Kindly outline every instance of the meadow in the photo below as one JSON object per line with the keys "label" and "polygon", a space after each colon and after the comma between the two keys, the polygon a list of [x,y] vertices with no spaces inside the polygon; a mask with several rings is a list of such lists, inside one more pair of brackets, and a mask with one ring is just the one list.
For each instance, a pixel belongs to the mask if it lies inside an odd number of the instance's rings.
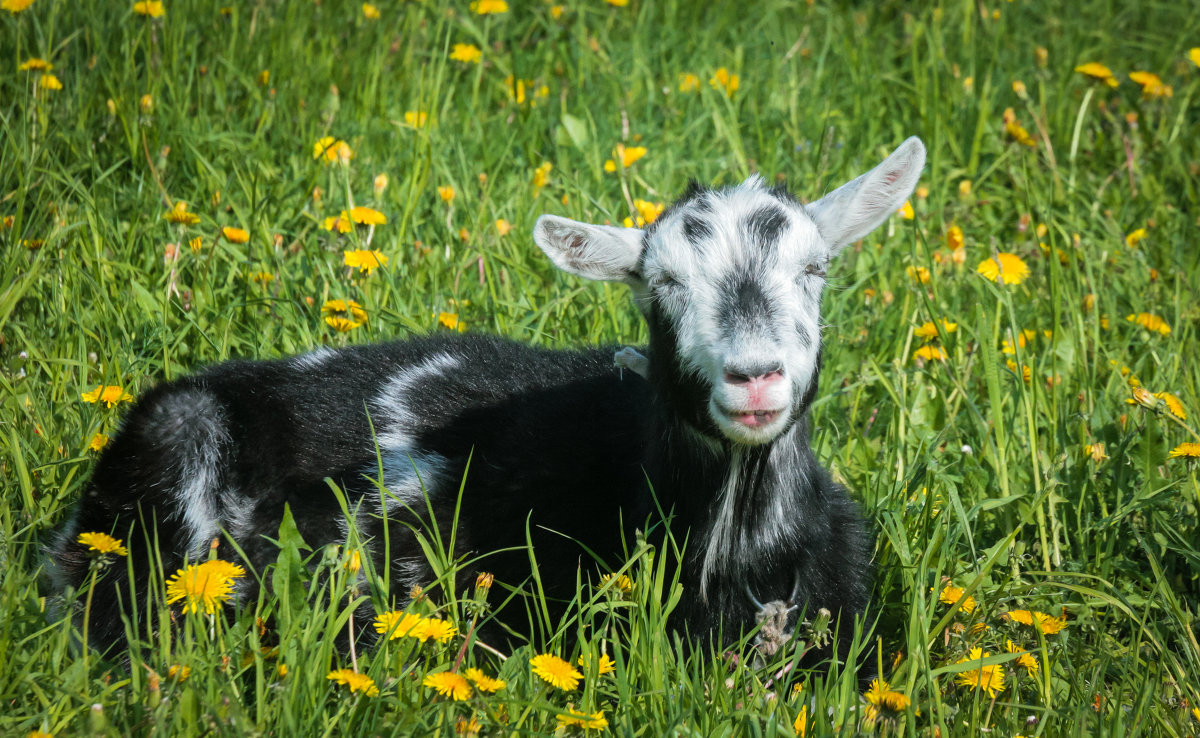
{"label": "meadow", "polygon": [[[831,735],[1195,735],[1200,733],[1200,480],[1200,191],[1200,19],[1186,3],[1055,2],[701,3],[644,0],[417,2],[103,2],[2,0],[0,30],[0,735]],[[824,372],[814,411],[814,449],[861,504],[876,534],[873,618],[854,648],[873,652],[879,680],[864,691],[853,669],[786,670],[792,651],[759,665],[744,641],[727,652],[688,651],[664,624],[678,596],[678,546],[631,541],[628,561],[603,582],[583,581],[566,621],[548,622],[534,582],[480,582],[471,592],[440,586],[462,565],[434,535],[424,538],[436,572],[399,628],[385,581],[359,587],[357,541],[314,551],[284,522],[277,566],[261,573],[273,592],[227,618],[184,596],[128,624],[140,647],[110,658],[82,650],[39,584],[43,551],[129,403],[155,384],[227,357],[260,358],[440,331],[491,332],[547,346],[644,341],[645,330],[623,287],[585,282],[556,271],[529,238],[540,213],[615,224],[651,221],[691,180],[724,186],[758,172],[808,201],[871,167],[909,135],[921,135],[931,154],[920,187],[904,210],[833,264],[824,304]],[[377,648],[345,655],[330,638],[368,600],[392,634]],[[529,622],[528,643],[509,651],[477,642],[474,629],[500,609]],[[120,553],[96,551],[95,567],[122,566]]]}

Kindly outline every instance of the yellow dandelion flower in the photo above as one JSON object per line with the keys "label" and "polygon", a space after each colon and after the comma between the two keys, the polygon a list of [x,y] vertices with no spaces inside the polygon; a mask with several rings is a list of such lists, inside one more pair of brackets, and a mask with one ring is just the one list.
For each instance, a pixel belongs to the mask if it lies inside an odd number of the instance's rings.
{"label": "yellow dandelion flower", "polygon": [[594,729],[598,730],[608,727],[608,722],[604,715],[603,711],[592,713],[577,712],[569,707],[567,713],[560,713],[556,715],[556,719],[560,727],[578,727],[588,730]]}
{"label": "yellow dandelion flower", "polygon": [[330,326],[336,331],[342,333],[349,332],[361,326],[363,323],[338,315],[329,315],[324,318],[324,322]]}
{"label": "yellow dandelion flower", "polygon": [[456,195],[455,189],[451,186],[439,186],[437,189],[439,196],[443,202],[448,203],[446,204],[452,203]]}
{"label": "yellow dandelion flower", "polygon": [[[939,334],[937,326],[934,322],[926,322],[914,329],[914,336],[918,337],[927,342],[937,338]],[[948,334],[956,332],[958,325],[942,318],[941,322],[943,330]]]}
{"label": "yellow dandelion flower", "polygon": [[1008,136],[1018,143],[1030,147],[1036,147],[1037,143],[1023,126],[1018,121],[1012,108],[1007,108],[1003,114],[1003,119],[1005,126],[1005,131]]}
{"label": "yellow dandelion flower", "polygon": [[605,166],[606,171],[612,172],[616,171],[617,166],[616,162],[619,161],[621,168],[628,168],[645,156],[648,152],[647,148],[641,146],[627,147],[623,144],[617,144],[614,149],[613,156],[615,158],[606,161]]}
{"label": "yellow dandelion flower", "polygon": [[[600,676],[615,672],[615,661],[605,653],[601,653],[597,663],[597,675]],[[586,671],[588,671],[591,662],[590,658],[585,658],[585,655],[581,654],[576,663]]]}
{"label": "yellow dandelion flower", "polygon": [[806,738],[809,726],[808,711],[807,705],[803,705],[799,710],[793,724],[794,734],[800,738]]}
{"label": "yellow dandelion flower", "polygon": [[364,18],[371,20],[376,20],[380,18],[380,12],[377,6],[369,3],[363,3],[361,8]]}
{"label": "yellow dandelion flower", "polygon": [[634,588],[634,581],[627,575],[614,576],[613,574],[604,574],[600,580],[600,586],[603,587],[612,581],[614,588],[625,596],[632,595]]}
{"label": "yellow dandelion flower", "polygon": [[344,314],[344,316],[360,324],[367,321],[368,314],[357,301],[349,300],[334,299],[326,301],[322,306],[321,313],[329,315]]}
{"label": "yellow dandelion flower", "polygon": [[506,681],[488,676],[481,670],[477,668],[467,668],[464,673],[465,677],[471,682],[482,692],[493,693],[505,688],[507,685]]}
{"label": "yellow dandelion flower", "polygon": [[32,4],[34,0],[0,0],[0,9],[9,11],[10,13],[15,14],[19,13],[25,10]]}
{"label": "yellow dandelion flower", "polygon": [[[1005,674],[1002,664],[993,664],[963,671],[958,673],[955,678],[958,684],[977,690],[987,691],[990,697],[994,697],[1005,690]],[[984,652],[979,648],[972,648],[967,658],[959,660],[958,664],[977,662],[990,656],[989,652]]]}
{"label": "yellow dandelion flower", "polygon": [[1018,284],[1026,279],[1030,273],[1028,266],[1021,258],[1014,254],[1001,251],[997,256],[985,260],[978,265],[976,271],[983,276],[991,281],[1003,284]]}
{"label": "yellow dandelion flower", "polygon": [[917,349],[913,354],[914,360],[933,361],[933,360],[946,361],[948,357],[947,353],[941,346],[926,345]]}
{"label": "yellow dandelion flower", "polygon": [[348,164],[355,154],[345,141],[326,135],[313,144],[313,160],[320,160],[327,165],[336,163],[343,164]]}
{"label": "yellow dandelion flower", "polygon": [[732,97],[739,87],[740,79],[738,75],[730,73],[724,66],[715,71],[713,77],[709,80],[709,84],[715,89],[723,91],[727,96]]}
{"label": "yellow dandelion flower", "polygon": [[388,257],[377,250],[370,250],[361,249],[344,251],[344,265],[351,268],[357,268],[361,272],[365,272],[369,275],[376,269],[388,263]]}
{"label": "yellow dandelion flower", "polygon": [[261,271],[250,274],[250,277],[253,282],[264,285],[267,285],[275,280],[275,276],[269,272]]}
{"label": "yellow dandelion flower", "polygon": [[897,212],[903,220],[911,220],[915,219],[915,211],[910,199],[906,200],[904,204]]}
{"label": "yellow dandelion flower", "polygon": [[406,636],[420,624],[423,618],[415,614],[403,611],[390,611],[377,616],[374,623],[374,630],[381,635],[386,635],[389,640],[394,640]]}
{"label": "yellow dandelion flower", "polygon": [[679,82],[678,89],[680,92],[685,93],[697,91],[700,87],[700,79],[697,75],[690,73],[681,73],[678,77]]}
{"label": "yellow dandelion flower", "polygon": [[356,574],[362,570],[362,559],[361,552],[356,549],[351,551],[343,565],[345,570],[352,574]]}
{"label": "yellow dandelion flower", "polygon": [[424,111],[406,111],[403,116],[405,124],[413,128],[420,128],[424,127],[428,119],[428,113]]}
{"label": "yellow dandelion flower", "polygon": [[105,403],[106,407],[111,408],[121,402],[131,402],[134,398],[119,386],[102,385],[89,392],[82,393],[81,398],[87,402],[95,404],[101,402]]}
{"label": "yellow dandelion flower", "polygon": [[1036,658],[1031,654],[1010,640],[1006,638],[1006,649],[1009,653],[1018,654],[1017,662],[1018,666],[1026,670],[1026,672],[1032,674],[1038,671],[1040,665]]}
{"label": "yellow dandelion flower", "polygon": [[197,236],[189,241],[189,247],[193,253],[199,254],[202,249],[203,241],[201,237]]}
{"label": "yellow dandelion flower", "polygon": [[475,0],[469,4],[469,10],[478,15],[501,14],[507,12],[509,8],[506,0]]}
{"label": "yellow dandelion flower", "polygon": [[[1195,66],[1200,67],[1200,47],[1192,47],[1188,53],[1188,58]],[[1200,720],[1200,714],[1198,714],[1196,719]]]}
{"label": "yellow dandelion flower", "polygon": [[953,605],[961,599],[962,601],[959,605],[959,610],[967,613],[971,613],[977,608],[977,602],[973,597],[969,596],[963,599],[964,590],[961,588],[948,583],[942,590],[939,595],[939,601],[949,605]]}
{"label": "yellow dandelion flower", "polygon": [[430,639],[443,643],[447,642],[457,634],[457,629],[448,621],[437,618],[425,618],[407,634],[423,643]]}
{"label": "yellow dandelion flower", "polygon": [[461,321],[457,313],[447,312],[440,312],[437,317],[438,324],[450,330],[462,332],[465,331],[465,322]]}
{"label": "yellow dandelion flower", "polygon": [[326,678],[348,687],[351,693],[362,693],[369,697],[379,696],[379,690],[372,678],[367,675],[343,668],[329,672]]}
{"label": "yellow dandelion flower", "polygon": [[63,86],[58,77],[53,74],[48,73],[41,76],[37,83],[39,88],[42,89],[55,91],[62,90]]}
{"label": "yellow dandelion flower", "polygon": [[1152,395],[1162,400],[1171,414],[1182,420],[1186,420],[1187,416],[1186,412],[1180,399],[1174,394],[1167,392],[1159,392]]}
{"label": "yellow dandelion flower", "polygon": [[1192,442],[1184,442],[1173,449],[1168,453],[1168,458],[1183,458],[1190,461],[1200,459],[1200,443]]}
{"label": "yellow dandelion flower", "polygon": [[19,65],[19,71],[27,71],[48,72],[53,69],[53,64],[43,59],[35,57],[31,57]]}
{"label": "yellow dandelion flower", "polygon": [[387,219],[385,215],[379,211],[363,206],[358,206],[353,208],[349,212],[349,217],[353,222],[366,225],[382,225],[387,223]]}
{"label": "yellow dandelion flower", "polygon": [[1074,71],[1092,79],[1099,81],[1112,88],[1116,88],[1119,84],[1112,72],[1107,66],[1096,62],[1090,62],[1081,65],[1074,68]]}
{"label": "yellow dandelion flower", "polygon": [[220,604],[231,598],[233,594],[233,580],[244,576],[244,569],[234,564],[219,560],[213,560],[196,565],[190,565],[177,571],[166,583],[167,603],[171,604],[184,599],[183,612],[199,612],[201,605],[207,614],[213,614]]}
{"label": "yellow dandelion flower", "polygon": [[200,217],[197,215],[188,211],[188,203],[183,201],[177,201],[162,217],[170,222],[183,225],[194,225],[200,223]]}
{"label": "yellow dandelion flower", "polygon": [[1020,80],[1014,80],[1011,85],[1014,93],[1021,98],[1025,98],[1027,95],[1027,88],[1024,82]]}
{"label": "yellow dandelion flower", "polygon": [[529,660],[534,674],[554,687],[567,691],[574,690],[584,676],[566,661],[553,654],[539,654]]}
{"label": "yellow dandelion flower", "polygon": [[967,199],[971,196],[973,187],[972,181],[968,179],[960,180],[958,187],[958,192],[960,199]]}
{"label": "yellow dandelion flower", "polygon": [[1168,98],[1173,96],[1173,88],[1169,85],[1164,84],[1159,76],[1153,73],[1142,71],[1134,71],[1129,74],[1130,79],[1142,87],[1142,96],[1147,99]]}
{"label": "yellow dandelion flower", "polygon": [[505,236],[511,231],[513,226],[505,219],[497,219],[495,222],[495,229],[500,236]]}
{"label": "yellow dandelion flower", "polygon": [[908,266],[905,271],[908,277],[918,284],[929,284],[931,277],[929,269],[921,266]]}
{"label": "yellow dandelion flower", "polygon": [[1141,312],[1127,316],[1126,320],[1135,323],[1150,332],[1157,332],[1165,336],[1171,334],[1171,326],[1161,317],[1152,313]]}
{"label": "yellow dandelion flower", "polygon": [[382,195],[382,194],[387,188],[389,184],[389,178],[386,173],[382,173],[375,176],[373,180],[373,190],[376,196]]}
{"label": "yellow dandelion flower", "polygon": [[128,556],[128,549],[122,545],[122,541],[102,532],[86,532],[78,535],[77,542],[87,547],[89,551],[96,551],[101,555],[114,554],[120,556]]}
{"label": "yellow dandelion flower", "polygon": [[1087,444],[1084,446],[1084,450],[1090,457],[1097,464],[1109,458],[1104,444],[1097,442],[1098,443]]}
{"label": "yellow dandelion flower", "polygon": [[535,190],[539,190],[547,184],[549,173],[554,166],[549,162],[545,162],[535,169],[532,181]]}
{"label": "yellow dandelion flower", "polygon": [[222,234],[229,242],[237,244],[244,244],[248,242],[249,238],[249,233],[245,230],[241,228],[228,226],[222,228]]}
{"label": "yellow dandelion flower", "polygon": [[1006,360],[1006,365],[1008,369],[1014,373],[1020,373],[1024,382],[1028,383],[1031,382],[1032,376],[1032,369],[1026,365],[1019,365],[1014,361],[1010,360]]}
{"label": "yellow dandelion flower", "polygon": [[614,7],[624,7],[628,6],[629,0],[605,0],[608,4]]}
{"label": "yellow dandelion flower", "polygon": [[470,698],[472,691],[470,683],[463,676],[453,672],[445,671],[426,675],[422,682],[423,686],[430,687],[442,695],[450,697],[457,702]]}
{"label": "yellow dandelion flower", "polygon": [[97,452],[101,450],[108,445],[110,438],[105,434],[96,432],[90,440],[88,446],[90,450]]}
{"label": "yellow dandelion flower", "polygon": [[1125,240],[1126,243],[1129,248],[1133,248],[1137,246],[1137,244],[1147,236],[1147,229],[1143,227],[1144,228],[1138,228],[1126,235]]}
{"label": "yellow dandelion flower", "polygon": [[883,705],[896,712],[901,712],[907,709],[911,703],[911,699],[905,694],[895,691],[889,691],[883,695]]}
{"label": "yellow dandelion flower", "polygon": [[343,210],[339,216],[325,218],[323,222],[323,228],[328,231],[336,231],[339,233],[348,233],[353,230],[353,223],[347,211]]}
{"label": "yellow dandelion flower", "polygon": [[466,63],[477,63],[481,60],[482,54],[481,50],[473,44],[457,43],[453,45],[449,58],[455,61]]}
{"label": "yellow dandelion flower", "polygon": [[1067,627],[1065,615],[1061,617],[1055,617],[1041,612],[1024,610],[1007,611],[1003,616],[1010,621],[1038,628],[1046,635],[1056,634]]}
{"label": "yellow dandelion flower", "polygon": [[151,0],[147,1],[141,1],[133,3],[133,13],[145,16],[152,18],[162,18],[165,14],[165,9],[162,2],[158,0]]}
{"label": "yellow dandelion flower", "polygon": [[190,676],[192,671],[189,665],[173,664],[168,669],[168,678],[178,682],[186,681]]}
{"label": "yellow dandelion flower", "polygon": [[261,70],[257,76],[257,80],[260,86],[268,86],[270,79],[270,70],[264,70]]}

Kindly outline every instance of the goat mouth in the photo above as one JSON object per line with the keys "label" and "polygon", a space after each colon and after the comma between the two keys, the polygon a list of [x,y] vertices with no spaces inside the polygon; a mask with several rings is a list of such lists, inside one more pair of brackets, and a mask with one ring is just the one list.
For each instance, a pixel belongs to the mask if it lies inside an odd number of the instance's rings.
{"label": "goat mouth", "polygon": [[722,413],[729,419],[745,427],[757,429],[775,423],[783,410],[731,410],[721,408]]}

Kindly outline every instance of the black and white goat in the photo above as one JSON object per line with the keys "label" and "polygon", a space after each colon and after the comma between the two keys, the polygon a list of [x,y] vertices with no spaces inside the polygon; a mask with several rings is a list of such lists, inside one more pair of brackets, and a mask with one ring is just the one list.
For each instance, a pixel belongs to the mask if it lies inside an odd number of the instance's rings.
{"label": "black and white goat", "polygon": [[[547,595],[570,598],[588,550],[618,562],[623,536],[662,506],[688,544],[682,617],[693,634],[753,626],[762,599],[791,602],[813,614],[819,606],[847,616],[862,612],[868,595],[869,541],[855,505],[817,462],[809,446],[808,408],[816,392],[821,353],[820,305],[827,265],[843,246],[863,237],[899,208],[913,189],[925,162],[924,146],[911,137],[878,167],[807,206],[756,177],[728,190],[695,186],[645,230],[590,225],[547,214],[536,223],[533,239],[558,267],[585,278],[625,282],[649,325],[650,344],[639,352],[611,347],[555,352],[488,336],[425,337],[402,342],[319,350],[287,360],[227,362],[149,390],[128,414],[50,552],[52,574],[62,589],[85,587],[90,568],[78,532],[103,531],[127,539],[135,580],[122,565],[110,567],[94,594],[90,626],[97,646],[123,640],[121,600],[147,591],[150,559],[167,571],[206,557],[210,542],[227,532],[259,573],[276,558],[275,536],[287,503],[305,540],[314,545],[344,542],[349,530],[327,478],[345,490],[378,571],[389,570],[396,597],[433,576],[410,530],[432,510],[438,526],[449,527],[465,476],[456,536],[458,553],[502,551],[479,564],[502,581],[521,583],[531,572],[525,544],[529,532]],[[224,558],[238,559],[222,541]],[[253,583],[238,594],[252,597]]]}

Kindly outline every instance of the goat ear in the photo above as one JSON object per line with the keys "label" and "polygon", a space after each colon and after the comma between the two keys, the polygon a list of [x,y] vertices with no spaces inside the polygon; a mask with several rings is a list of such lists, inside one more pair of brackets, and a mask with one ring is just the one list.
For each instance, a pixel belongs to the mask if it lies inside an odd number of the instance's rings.
{"label": "goat ear", "polygon": [[637,267],[641,252],[643,231],[635,228],[623,228],[588,224],[553,215],[542,215],[536,223],[533,232],[535,242],[556,266],[570,273],[590,279],[606,281],[619,281],[633,284],[639,281]]}
{"label": "goat ear", "polygon": [[920,176],[926,157],[925,147],[917,137],[911,137],[904,142],[880,165],[807,206],[806,209],[826,241],[835,251],[866,236],[902,206],[913,190]]}

